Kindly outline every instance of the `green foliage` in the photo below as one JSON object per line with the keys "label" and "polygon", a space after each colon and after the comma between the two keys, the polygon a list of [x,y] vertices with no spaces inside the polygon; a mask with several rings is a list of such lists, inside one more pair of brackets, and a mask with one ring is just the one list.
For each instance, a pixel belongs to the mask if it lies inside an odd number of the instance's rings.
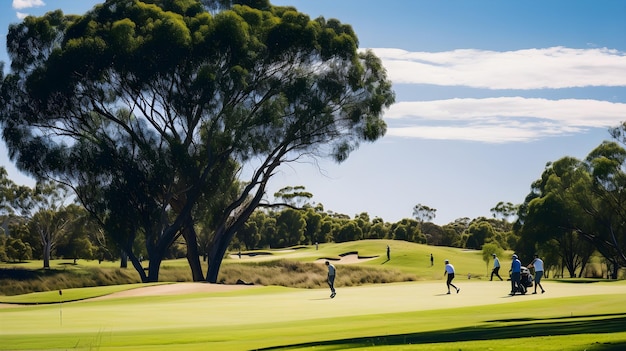
{"label": "green foliage", "polygon": [[[161,262],[179,236],[184,237],[194,279],[204,279],[198,259],[198,245],[211,262],[205,280],[215,281],[225,252],[234,235],[261,202],[267,183],[279,166],[312,155],[343,161],[362,141],[371,142],[383,136],[387,128],[381,115],[396,99],[381,61],[370,51],[358,52],[358,40],[351,27],[336,20],[314,19],[292,7],[275,7],[266,1],[204,1],[215,13],[206,12],[200,1],[189,0],[136,2],[109,0],[81,16],[66,16],[58,10],[10,27],[7,44],[12,61],[11,71],[3,80],[0,102],[0,119],[7,145],[21,170],[41,179],[56,179],[72,185],[85,208],[100,224],[108,237],[124,250],[143,281],[157,281]],[[278,234],[286,245],[303,240],[301,225],[293,234],[279,228]],[[137,242],[143,243],[150,259],[147,272],[141,267],[135,247]],[[252,159],[256,160],[249,180],[236,181],[238,169]],[[206,223],[196,223],[197,211],[210,216]]]}
{"label": "green foliage", "polygon": [[0,236],[0,262],[6,262],[9,260],[6,252],[6,248],[7,236],[3,233],[1,233]]}
{"label": "green foliage", "polygon": [[413,216],[417,221],[421,223],[425,222],[429,222],[436,217],[436,209],[428,207],[428,206],[420,204],[418,204],[414,206],[413,211]]}
{"label": "green foliage", "polygon": [[20,238],[9,237],[6,242],[5,246],[6,256],[9,261],[15,261],[19,262],[33,258],[32,257],[32,249],[29,243],[24,243]]}
{"label": "green foliage", "polygon": [[485,262],[488,268],[489,266],[490,260],[492,260],[494,253],[496,256],[500,256],[503,251],[497,244],[493,243],[488,243],[482,246],[482,258]]}
{"label": "green foliage", "polygon": [[[565,157],[548,164],[540,179],[533,183],[532,191],[527,197],[525,203],[520,206],[519,217],[516,227],[521,238],[515,248],[528,259],[537,251],[546,252],[546,266],[560,266],[568,271],[570,277],[582,274],[594,251],[600,252],[612,267],[612,274],[615,278],[620,267],[626,266],[626,215],[623,210],[623,204],[626,199],[626,194],[623,190],[626,186],[626,150],[615,142],[606,141],[592,150],[584,161],[569,157]],[[613,130],[614,137],[619,138],[623,137],[622,129],[623,125]]]}

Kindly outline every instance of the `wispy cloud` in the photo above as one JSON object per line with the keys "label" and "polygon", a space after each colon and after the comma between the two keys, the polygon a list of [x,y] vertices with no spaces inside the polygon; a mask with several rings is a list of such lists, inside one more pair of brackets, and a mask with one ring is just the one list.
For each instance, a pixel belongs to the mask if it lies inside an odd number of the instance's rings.
{"label": "wispy cloud", "polygon": [[13,9],[20,10],[28,8],[38,7],[45,6],[45,3],[41,0],[13,0],[12,5]]}
{"label": "wispy cloud", "polygon": [[530,141],[552,136],[569,135],[586,131],[592,128],[606,128],[619,125],[626,117],[626,104],[595,100],[575,99],[552,100],[535,98],[509,97],[479,99],[461,98],[445,100],[400,102],[392,106],[385,115],[389,126],[387,135],[392,136],[431,139],[468,140],[491,143]]}
{"label": "wispy cloud", "polygon": [[[544,49],[534,49],[504,52],[476,50],[458,50],[434,53],[422,52],[410,52],[398,49],[373,49],[382,60],[390,78],[395,84],[453,86],[464,86],[470,93],[473,89],[504,90],[535,90],[532,95],[546,96],[558,89],[578,87],[603,87],[622,88],[626,86],[626,53],[605,48],[575,49],[555,47]],[[498,97],[478,98],[459,98],[429,101],[402,101],[395,104],[384,114],[388,125],[388,136],[446,140],[467,140],[490,143],[525,142],[548,137],[581,133],[593,128],[606,128],[618,125],[626,119],[626,104],[592,99],[554,99],[517,96],[503,97],[501,90]]]}
{"label": "wispy cloud", "polygon": [[[13,9],[18,10],[22,10],[37,7],[45,6],[45,3],[41,0],[13,0],[12,5]],[[21,20],[22,20],[30,14],[21,11],[17,11],[16,13],[16,17]]]}
{"label": "wispy cloud", "polygon": [[613,125],[626,117],[626,104],[595,100],[572,99],[552,100],[537,98],[507,97],[478,99],[470,98],[458,98],[445,100],[400,102],[393,105],[384,116],[389,119],[398,119],[431,120],[445,121],[474,120],[501,118],[506,119],[519,118],[547,120],[582,127],[605,127]]}
{"label": "wispy cloud", "polygon": [[470,49],[456,50],[445,52],[411,52],[399,49],[378,48],[372,50],[383,60],[391,80],[397,84],[426,84],[493,89],[533,89],[599,86],[626,86],[626,54],[617,50],[602,48],[576,49],[560,47],[500,52]]}

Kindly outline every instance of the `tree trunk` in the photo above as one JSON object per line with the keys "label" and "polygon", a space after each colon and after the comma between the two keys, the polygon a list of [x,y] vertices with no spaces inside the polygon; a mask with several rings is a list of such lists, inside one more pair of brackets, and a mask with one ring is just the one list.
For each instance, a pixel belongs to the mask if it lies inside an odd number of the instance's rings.
{"label": "tree trunk", "polygon": [[[151,280],[150,277],[150,268],[152,265],[153,260],[150,260],[149,263],[148,275],[146,275],[146,273],[141,263],[134,254],[131,253],[127,255],[131,262],[133,266],[138,273],[142,282],[142,283],[155,282],[158,280]],[[158,267],[157,269],[157,278],[158,276]]]}
{"label": "tree trunk", "polygon": [[[223,218],[222,223],[215,232],[214,240],[209,250],[208,267],[206,281],[210,283],[216,283],[220,267],[224,256],[228,246],[237,231],[243,226],[245,222],[252,214],[259,204],[265,192],[265,188],[270,177],[275,168],[280,165],[279,159],[282,155],[276,155],[275,161],[268,165],[259,175],[264,174],[263,179],[256,185],[249,184],[245,187],[249,189],[243,192],[247,193],[252,187],[257,186],[256,192],[250,201],[246,206],[233,217],[237,217],[232,222],[230,218]],[[228,213],[233,214],[229,210]]]}
{"label": "tree trunk", "polygon": [[220,266],[227,247],[230,241],[225,238],[226,234],[223,228],[220,230],[215,232],[215,241],[210,249],[208,260],[208,265],[206,281],[210,283],[216,283],[219,272]]}
{"label": "tree trunk", "polygon": [[49,241],[44,241],[43,250],[43,267],[44,269],[48,269],[50,268],[51,250],[51,246]]}
{"label": "tree trunk", "polygon": [[149,262],[148,270],[148,274],[146,278],[145,282],[158,282],[158,279],[160,270],[160,266],[162,261],[162,257],[160,257],[153,259],[151,258]]}
{"label": "tree trunk", "polygon": [[124,269],[128,267],[128,256],[124,250],[122,249],[120,253],[120,268],[124,268]]}
{"label": "tree trunk", "polygon": [[[241,225],[234,224],[231,226],[226,228],[221,226],[215,233],[215,239],[209,253],[207,276],[206,281],[210,283],[217,283],[218,276],[220,267],[228,246],[237,230]],[[246,218],[240,218],[236,223],[243,223]]]}
{"label": "tree trunk", "polygon": [[189,264],[192,274],[192,278],[194,282],[203,281],[204,278],[200,261],[199,256],[198,250],[197,237],[192,224],[189,220],[187,224],[183,230],[183,237],[185,238],[187,249],[186,257]]}

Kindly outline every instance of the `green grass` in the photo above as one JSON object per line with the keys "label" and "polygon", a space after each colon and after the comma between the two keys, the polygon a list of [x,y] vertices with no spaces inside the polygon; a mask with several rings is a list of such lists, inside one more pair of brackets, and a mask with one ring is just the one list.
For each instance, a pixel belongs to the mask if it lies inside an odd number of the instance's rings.
{"label": "green grass", "polygon": [[[404,273],[416,275],[421,280],[427,280],[440,279],[444,270],[444,260],[449,259],[456,269],[458,275],[467,276],[468,272],[474,279],[485,279],[490,272],[490,267],[482,259],[482,252],[478,250],[467,250],[455,248],[423,245],[404,241],[386,240],[362,240],[353,242],[339,243],[328,243],[319,245],[319,250],[315,250],[315,245],[302,247],[294,250],[266,250],[267,254],[241,260],[228,257],[223,262],[223,266],[245,262],[257,262],[284,259],[295,260],[303,262],[313,262],[322,258],[338,259],[343,254],[350,252],[358,252],[359,256],[377,258],[358,264],[362,266],[386,269],[395,269]],[[510,256],[500,257],[503,270],[510,264]],[[391,250],[391,260],[387,262],[386,251],[387,244]],[[434,266],[430,267],[430,253],[434,255]]]}
{"label": "green grass", "polygon": [[[450,259],[457,269],[458,283],[464,288],[468,272],[472,277],[472,281],[488,290],[497,287],[506,296],[507,282],[485,282],[487,268],[479,252],[382,240],[369,240],[339,244],[326,244],[289,250],[270,250],[251,258],[225,258],[222,271],[233,279],[271,267],[279,267],[262,274],[293,284],[304,276],[324,276],[324,267],[314,262],[323,258],[335,259],[348,252],[379,257],[358,264],[338,265],[339,276],[352,276],[339,284],[339,296],[331,300],[323,283],[307,289],[272,286],[237,291],[92,300],[88,298],[139,287],[144,284],[129,284],[63,290],[62,297],[57,290],[13,296],[0,296],[0,302],[30,304],[0,309],[0,350],[248,350],[263,349],[286,350],[520,350],[592,350],[601,351],[626,349],[626,283],[622,281],[602,282],[595,280],[546,280],[547,286],[577,289],[582,281],[607,289],[597,294],[555,298],[548,293],[511,299],[499,296],[481,306],[471,305],[471,294],[443,296],[443,259]],[[52,269],[55,273],[39,272],[59,278],[60,270],[81,275],[87,270],[98,268],[117,270],[116,263],[97,263],[79,260],[77,266],[54,260]],[[376,271],[384,272],[379,276],[404,275],[418,278],[408,283],[351,285],[361,275]],[[176,260],[163,263],[164,277],[179,276],[186,267],[186,260]],[[391,247],[391,261],[385,258],[388,243]],[[28,262],[31,270],[38,271],[37,262]],[[435,266],[430,266],[430,252],[435,255]],[[445,301],[444,305],[429,305],[433,301]],[[502,265],[508,267],[507,257],[502,257]]]}
{"label": "green grass", "polygon": [[45,304],[66,302],[83,300],[96,297],[108,295],[117,292],[153,285],[162,284],[165,283],[153,283],[143,284],[140,283],[136,284],[114,285],[109,286],[91,287],[49,291],[10,296],[0,296],[0,303],[17,304]]}
{"label": "green grass", "polygon": [[363,350],[506,350],[525,345],[529,349],[553,350],[612,349],[616,350],[626,342],[626,307],[624,296],[619,294],[528,300],[517,302],[458,308],[443,308],[431,310],[402,310],[402,301],[397,301],[398,306],[370,304],[378,297],[403,289],[413,289],[417,293],[427,287],[422,283],[405,283],[366,287],[342,288],[341,295],[351,295],[351,299],[326,299],[326,291],[268,287],[240,292],[141,297],[0,309],[0,350],[47,350],[66,349],[89,350],[248,350],[252,349]]}
{"label": "green grass", "polygon": [[[473,279],[485,279],[488,270],[481,258],[480,252],[441,247],[434,247],[401,241],[383,240],[363,240],[363,241],[334,244],[321,244],[318,251],[314,245],[296,247],[298,248],[255,251],[253,257],[248,257],[248,252],[244,252],[243,259],[228,256],[224,259],[218,280],[222,283],[233,284],[239,279],[261,285],[277,285],[304,288],[317,288],[325,286],[325,268],[313,263],[325,258],[338,260],[344,253],[357,252],[361,256],[375,258],[358,264],[339,265],[342,274],[338,275],[338,284],[349,286],[377,283],[430,280],[441,279],[443,272],[443,259],[449,259],[456,266],[458,276],[465,276],[469,273]],[[50,269],[42,269],[42,261],[30,261],[17,264],[0,263],[0,295],[14,295],[45,291],[57,291],[61,289],[140,283],[139,276],[132,267],[120,270],[118,262],[100,262],[93,260],[78,260],[75,265],[72,260],[51,260]],[[191,281],[191,275],[186,259],[163,261],[160,273],[160,282],[178,282]],[[391,247],[391,261],[386,260],[386,245]],[[432,252],[435,258],[435,265],[431,267],[429,259]],[[295,262],[302,264],[294,269],[289,268]],[[503,266],[507,262],[503,258]]]}

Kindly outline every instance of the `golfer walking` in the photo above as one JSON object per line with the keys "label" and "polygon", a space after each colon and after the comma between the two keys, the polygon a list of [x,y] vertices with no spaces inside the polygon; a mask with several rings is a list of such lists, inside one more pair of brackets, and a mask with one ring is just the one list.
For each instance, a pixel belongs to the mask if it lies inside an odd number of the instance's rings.
{"label": "golfer walking", "polygon": [[542,278],[544,274],[544,264],[537,254],[534,254],[534,259],[529,266],[534,268],[535,272],[534,276],[535,282],[534,290],[533,294],[537,294],[537,287],[538,285],[541,289],[541,294],[545,293],[545,291],[540,283]]}
{"label": "golfer walking", "polygon": [[331,292],[330,298],[334,298],[336,296],[336,292],[334,286],[334,282],[336,274],[336,270],[334,265],[333,265],[329,263],[331,262],[327,261],[325,263],[328,268],[328,272],[327,281],[330,288]]}
{"label": "golfer walking", "polygon": [[500,263],[498,258],[496,254],[492,254],[492,255],[494,259],[493,269],[491,273],[491,276],[490,281],[492,281],[495,274],[501,281],[504,280],[500,277],[499,273],[500,267]]}
{"label": "golfer walking", "polygon": [[457,295],[461,289],[456,287],[456,286],[452,284],[452,280],[454,279],[455,274],[455,270],[452,264],[449,263],[449,260],[445,260],[445,266],[444,277],[447,273],[447,279],[446,283],[447,287],[447,294],[450,294],[450,289],[451,285],[455,290],[456,288]]}

